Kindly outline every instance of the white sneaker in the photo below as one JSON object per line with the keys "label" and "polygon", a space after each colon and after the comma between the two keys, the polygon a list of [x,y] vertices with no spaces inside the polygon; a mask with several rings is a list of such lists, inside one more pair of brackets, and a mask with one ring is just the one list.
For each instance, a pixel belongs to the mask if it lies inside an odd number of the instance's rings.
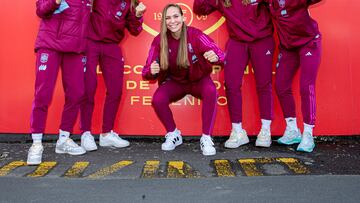
{"label": "white sneaker", "polygon": [[295,144],[301,142],[301,134],[298,128],[295,130],[289,130],[287,127],[286,129],[283,136],[276,141],[280,144],[289,145]]}
{"label": "white sneaker", "polygon": [[65,140],[67,141],[61,142],[58,140],[56,144],[55,152],[59,154],[64,154],[66,153],[72,155],[81,155],[86,153],[86,150],[82,147],[75,143],[72,139],[69,138]]}
{"label": "white sneaker", "polygon": [[202,151],[202,154],[205,156],[209,156],[214,155],[216,154],[216,150],[214,146],[214,144],[210,136],[202,136],[200,140],[200,147]]}
{"label": "white sneaker", "polygon": [[43,147],[41,143],[33,143],[28,152],[27,163],[27,165],[39,165],[42,161],[42,159]]}
{"label": "white sneaker", "polygon": [[98,149],[94,138],[93,135],[89,132],[91,131],[87,131],[83,133],[81,137],[81,146],[87,151],[93,151]]}
{"label": "white sneaker", "polygon": [[110,133],[104,133],[108,135],[104,136],[103,135],[105,134],[101,134],[99,137],[99,145],[103,147],[111,147],[122,148],[126,147],[130,145],[129,141],[126,140],[121,138],[118,134],[112,131],[108,132]]}
{"label": "white sneaker", "polygon": [[174,132],[170,132],[165,135],[166,140],[165,141],[161,146],[161,149],[165,151],[170,151],[175,149],[175,148],[183,143],[181,133],[180,131],[176,129]]}
{"label": "white sneaker", "polygon": [[308,152],[312,152],[315,147],[314,139],[312,135],[310,133],[304,132],[302,136],[301,142],[300,143],[297,148],[297,151]]}
{"label": "white sneaker", "polygon": [[272,141],[271,138],[271,134],[270,130],[266,130],[262,129],[261,130],[258,135],[255,143],[255,146],[260,147],[270,147]]}
{"label": "white sneaker", "polygon": [[228,148],[237,148],[242,145],[249,143],[249,139],[245,130],[242,129],[239,133],[234,130],[232,130],[229,138],[225,143],[225,147]]}

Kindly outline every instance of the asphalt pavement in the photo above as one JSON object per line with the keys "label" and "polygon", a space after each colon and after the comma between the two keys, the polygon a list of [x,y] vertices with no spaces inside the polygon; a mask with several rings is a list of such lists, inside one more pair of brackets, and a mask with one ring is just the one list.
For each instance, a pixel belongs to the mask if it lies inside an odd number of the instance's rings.
{"label": "asphalt pavement", "polygon": [[255,138],[251,137],[250,143],[235,149],[224,149],[225,137],[215,137],[215,141],[217,152],[215,156],[204,157],[201,153],[198,137],[185,137],[184,144],[169,152],[162,151],[160,147],[163,139],[159,138],[133,137],[128,138],[131,142],[130,147],[121,149],[100,147],[97,151],[78,156],[74,156],[55,153],[55,136],[49,136],[44,143],[43,163],[38,166],[26,166],[27,151],[31,145],[29,136],[12,135],[4,136],[0,140],[0,202],[152,202],[308,202],[360,202],[360,141],[360,136],[342,137],[316,137],[316,149],[311,153],[296,152],[296,145],[289,146],[277,145],[275,136],[271,148],[259,148],[254,146]]}

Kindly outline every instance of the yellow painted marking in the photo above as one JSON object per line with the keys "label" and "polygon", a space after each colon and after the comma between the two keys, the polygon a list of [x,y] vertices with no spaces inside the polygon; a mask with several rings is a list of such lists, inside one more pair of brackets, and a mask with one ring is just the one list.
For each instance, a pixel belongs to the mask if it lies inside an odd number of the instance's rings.
{"label": "yellow painted marking", "polygon": [[184,162],[182,161],[169,161],[168,165],[167,176],[169,178],[177,178],[184,177],[185,175],[183,168],[184,166]]}
{"label": "yellow painted marking", "polygon": [[297,160],[299,159],[291,158],[277,158],[276,160],[283,163],[289,167],[289,169],[293,171],[298,174],[307,174],[311,172],[303,165]]}
{"label": "yellow painted marking", "polygon": [[156,160],[149,160],[148,162],[147,160],[144,166],[143,171],[141,175],[142,178],[153,178],[156,174],[157,170],[158,172],[160,161]]}
{"label": "yellow painted marking", "polygon": [[239,161],[245,172],[247,176],[262,176],[263,174],[257,168],[255,164],[256,163],[262,164],[277,163],[285,164],[292,171],[297,174],[307,174],[311,172],[305,167],[305,166],[301,164],[299,160],[294,158],[257,158],[253,159],[240,159]]}
{"label": "yellow painted marking", "polygon": [[239,159],[239,162],[242,167],[243,168],[246,175],[249,176],[261,176],[264,174],[262,173],[257,169],[256,164],[255,166],[256,160],[254,159]]}
{"label": "yellow painted marking", "polygon": [[167,174],[167,178],[195,178],[199,177],[199,174],[193,170],[190,166],[182,161],[169,161],[168,163]]}
{"label": "yellow painted marking", "polygon": [[106,167],[88,176],[88,178],[92,178],[94,179],[104,177],[109,175],[119,170],[120,169],[132,164],[133,164],[133,161],[125,160],[114,164],[108,167]]}
{"label": "yellow painted marking", "polygon": [[33,173],[27,175],[27,177],[42,177],[46,175],[50,170],[51,169],[56,166],[57,162],[42,162]]}
{"label": "yellow painted marking", "polygon": [[233,171],[229,161],[227,160],[215,160],[214,163],[215,169],[218,177],[234,177],[235,175],[235,173]]}
{"label": "yellow painted marking", "polygon": [[12,162],[11,162],[8,164],[4,166],[0,169],[0,177],[5,176],[10,173],[10,172],[16,168],[21,166],[25,166],[26,164],[25,162],[21,161],[14,161]]}
{"label": "yellow painted marking", "polygon": [[273,163],[277,161],[273,158],[256,158],[254,159],[256,163],[266,164],[269,163]]}
{"label": "yellow painted marking", "polygon": [[75,177],[80,177],[81,175],[88,166],[89,164],[89,162],[76,162],[64,175],[64,177],[72,178]]}

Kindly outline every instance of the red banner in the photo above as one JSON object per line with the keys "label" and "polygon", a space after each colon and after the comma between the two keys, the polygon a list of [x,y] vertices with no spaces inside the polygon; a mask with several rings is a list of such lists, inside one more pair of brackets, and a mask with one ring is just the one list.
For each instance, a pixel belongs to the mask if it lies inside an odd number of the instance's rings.
{"label": "red banner", "polygon": [[[317,119],[315,131],[315,135],[360,135],[360,79],[360,63],[357,54],[357,49],[360,45],[360,27],[357,19],[360,2],[356,0],[336,0],[326,1],[312,7],[310,11],[314,19],[318,21],[323,37],[323,55],[316,86],[317,100]],[[184,10],[187,24],[199,28],[211,36],[223,49],[228,37],[224,18],[218,13],[214,13],[208,16],[197,16],[192,11],[192,0],[169,1],[165,0],[142,0],[147,7],[144,24],[144,31],[137,37],[127,35],[120,45],[124,51],[125,64],[124,91],[114,129],[121,134],[128,135],[163,135],[165,130],[155,114],[151,106],[151,97],[157,86],[141,80],[141,72],[152,40],[159,31],[162,9],[169,2],[179,3]],[[34,43],[38,28],[39,20],[35,13],[35,1],[11,0],[3,0],[0,9],[1,16],[0,27],[0,89],[1,93],[0,106],[0,133],[29,133],[30,115],[34,91],[35,69],[35,55],[33,51]],[[184,135],[201,135],[201,101],[188,96],[182,100],[171,105],[177,126]],[[254,77],[251,68],[248,68],[243,81],[243,125],[250,135],[256,135],[260,128],[260,121]],[[215,67],[212,75],[219,92],[217,119],[213,135],[228,135],[231,128],[227,108],[227,101],[225,96],[223,72]],[[48,115],[46,133],[57,133],[64,99],[61,83],[61,77],[59,77]],[[101,72],[98,72],[98,87],[96,97],[96,103],[93,120],[93,133],[100,133],[105,92],[105,87]],[[275,118],[272,124],[272,134],[281,135],[284,129],[284,122],[281,110],[275,95]],[[295,77],[294,86],[299,124],[302,122],[300,108],[299,83],[298,76]],[[77,124],[75,133],[79,133],[79,128]]]}

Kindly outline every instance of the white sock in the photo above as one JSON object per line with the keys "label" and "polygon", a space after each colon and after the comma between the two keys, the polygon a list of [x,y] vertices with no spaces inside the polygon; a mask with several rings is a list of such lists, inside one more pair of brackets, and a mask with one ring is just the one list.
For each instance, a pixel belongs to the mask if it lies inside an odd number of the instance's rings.
{"label": "white sock", "polygon": [[181,136],[181,132],[176,128],[175,127],[174,131],[168,132],[166,133],[170,133],[175,134]]}
{"label": "white sock", "polygon": [[242,123],[241,122],[239,123],[232,123],[232,128],[235,132],[240,133],[242,130]]}
{"label": "white sock", "polygon": [[210,138],[211,138],[211,136],[206,134],[202,134],[203,137],[207,137],[206,136]]}
{"label": "white sock", "polygon": [[43,135],[42,133],[33,133],[31,134],[32,138],[34,144],[41,144],[42,143],[42,139]]}
{"label": "white sock", "polygon": [[59,142],[62,143],[66,141],[69,137],[70,136],[70,132],[64,131],[60,129],[59,132]]}
{"label": "white sock", "polygon": [[262,126],[261,129],[268,130],[270,130],[270,126],[272,121],[271,120],[261,119]]}
{"label": "white sock", "polygon": [[285,120],[287,125],[286,129],[287,128],[290,130],[296,130],[298,129],[297,124],[296,118],[292,117],[287,117],[289,118],[285,118]]}
{"label": "white sock", "polygon": [[176,128],[175,127],[174,131],[168,132],[169,133],[178,133],[180,131]]}
{"label": "white sock", "polygon": [[202,138],[207,138],[211,140],[211,136],[206,134],[202,134]]}
{"label": "white sock", "polygon": [[311,135],[312,136],[313,135],[313,131],[314,125],[311,125],[304,123],[304,133],[307,132],[307,134]]}

